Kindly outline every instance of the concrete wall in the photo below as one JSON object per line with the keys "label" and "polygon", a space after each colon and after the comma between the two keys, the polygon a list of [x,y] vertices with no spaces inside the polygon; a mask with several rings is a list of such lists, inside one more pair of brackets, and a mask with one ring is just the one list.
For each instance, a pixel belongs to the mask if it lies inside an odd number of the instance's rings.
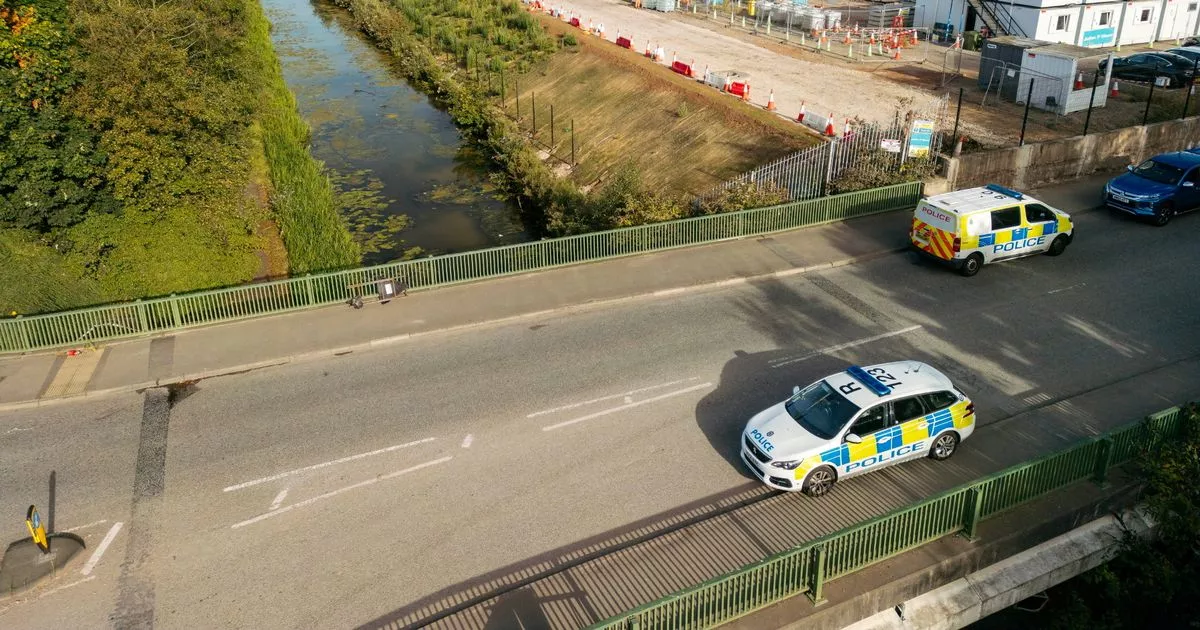
{"label": "concrete wall", "polygon": [[1021,190],[1073,179],[1103,170],[1117,170],[1160,153],[1200,146],[1200,116],[1186,119],[1121,129],[1010,148],[966,154],[956,158],[944,158],[943,173],[951,190],[995,183]]}

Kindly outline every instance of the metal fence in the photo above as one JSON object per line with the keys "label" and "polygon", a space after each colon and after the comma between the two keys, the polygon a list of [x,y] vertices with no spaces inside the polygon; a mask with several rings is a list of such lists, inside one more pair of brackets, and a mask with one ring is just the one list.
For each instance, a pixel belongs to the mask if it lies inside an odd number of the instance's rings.
{"label": "metal fence", "polygon": [[1178,435],[1186,418],[1177,406],[1037,460],[1021,464],[924,501],[805,544],[592,626],[595,630],[711,628],[798,594],[807,594],[813,601],[822,602],[824,584],[945,536],[959,532],[973,539],[979,522],[1059,488],[1089,478],[1103,483],[1111,467],[1129,460],[1164,437]]}
{"label": "metal fence", "polygon": [[806,117],[806,123],[822,129],[827,122],[834,122],[835,131],[842,134],[821,145],[809,148],[758,167],[723,183],[697,197],[697,202],[702,203],[718,198],[727,190],[749,185],[761,189],[781,189],[790,201],[812,199],[827,194],[831,183],[851,170],[873,163],[882,167],[899,170],[906,161],[935,161],[941,146],[944,123],[948,109],[948,96],[934,98],[923,110],[907,113],[909,120],[928,120],[933,123],[928,154],[920,157],[908,154],[908,143],[911,126],[901,120],[898,112],[893,123],[885,125],[856,123],[848,121],[829,121],[818,114],[812,114],[813,122]]}
{"label": "metal fence", "polygon": [[920,181],[781,205],[527,243],[268,282],[43,315],[0,320],[0,352],[19,352],[154,333],[266,315],[349,301],[350,286],[388,278],[403,277],[411,290],[416,290],[605,259],[702,244],[825,223],[915,206],[923,188]]}

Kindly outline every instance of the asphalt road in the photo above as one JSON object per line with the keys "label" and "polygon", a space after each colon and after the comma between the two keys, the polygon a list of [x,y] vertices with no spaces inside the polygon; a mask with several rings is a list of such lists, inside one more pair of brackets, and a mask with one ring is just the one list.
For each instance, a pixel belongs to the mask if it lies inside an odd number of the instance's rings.
{"label": "asphalt road", "polygon": [[[31,502],[50,510],[50,475],[54,473],[54,526],[84,535],[90,558],[110,539],[85,576],[78,563],[47,588],[0,601],[0,626],[13,628],[194,627],[316,628],[351,627],[381,619],[434,592],[471,594],[488,573],[639,521],[723,497],[763,494],[736,462],[737,437],[746,418],[802,385],[846,366],[912,357],[937,365],[976,400],[981,429],[959,456],[1002,459],[1000,450],[1039,453],[1177,402],[1178,393],[1200,394],[1197,215],[1158,229],[1099,212],[1076,215],[1079,237],[1065,255],[990,266],[970,280],[902,253],[827,272],[642,301],[525,322],[428,337],[375,352],[203,381],[191,387],[0,415],[0,534],[12,541],[24,536],[24,510]],[[1135,378],[1151,383],[1144,393],[1115,395],[1100,409],[1060,414],[1057,426],[1031,426],[1028,411],[1115,389]],[[849,481],[843,492],[869,490],[880,474]],[[535,562],[522,576],[552,568]],[[914,501],[926,490],[906,488]],[[812,501],[790,494],[780,501]]]}

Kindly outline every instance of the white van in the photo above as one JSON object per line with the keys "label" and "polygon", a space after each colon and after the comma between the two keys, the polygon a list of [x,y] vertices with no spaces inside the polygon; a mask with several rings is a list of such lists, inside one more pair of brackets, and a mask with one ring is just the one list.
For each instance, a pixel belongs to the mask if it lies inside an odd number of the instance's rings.
{"label": "white van", "polygon": [[1018,192],[995,184],[936,195],[921,201],[915,211],[910,234],[911,243],[919,252],[953,265],[965,276],[974,276],[984,264],[1042,253],[1053,256],[1060,255],[1073,239],[1073,224],[1069,215]]}

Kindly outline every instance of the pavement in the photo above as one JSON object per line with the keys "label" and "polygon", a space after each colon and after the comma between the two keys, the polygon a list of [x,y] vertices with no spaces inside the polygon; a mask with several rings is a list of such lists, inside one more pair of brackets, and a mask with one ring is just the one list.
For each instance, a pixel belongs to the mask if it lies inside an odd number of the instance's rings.
{"label": "pavement", "polygon": [[[84,562],[15,597],[0,597],[0,626],[28,628],[99,627],[395,627],[428,624],[459,628],[576,628],[782,550],[1200,395],[1200,332],[1193,269],[1200,261],[1188,215],[1162,230],[1077,204],[1094,198],[1086,182],[1040,195],[1075,213],[1080,236],[1063,255],[990,266],[970,280],[881,244],[856,265],[806,260],[820,250],[845,257],[876,221],[908,221],[904,214],[428,292],[360,311],[334,308],[121,344],[142,348],[141,370],[195,360],[175,353],[236,349],[235,358],[282,360],[329,320],[355,344],[369,344],[372,317],[381,317],[384,334],[409,338],[349,352],[320,347],[307,359],[256,370],[222,363],[231,374],[166,387],[81,397],[0,412],[0,515],[23,515],[31,503],[53,516],[55,531],[74,532],[85,542]],[[905,358],[924,360],[945,372],[976,401],[979,429],[949,463],[915,462],[844,482],[822,500],[772,493],[745,473],[736,450],[744,418],[806,383],[847,366]],[[28,537],[22,520],[0,518],[0,543]],[[440,332],[426,320],[436,307],[461,328]],[[756,261],[773,261],[758,279],[729,278]],[[572,294],[607,301],[560,308]],[[308,328],[292,329],[285,322],[310,318]],[[506,320],[485,323],[501,306]]]}
{"label": "pavement", "polygon": [[[895,212],[838,223],[715,244],[567,267],[415,293],[387,304],[371,304],[358,311],[343,305],[181,331],[172,334],[114,342],[76,350],[0,356],[0,410],[27,408],[82,398],[117,394],[274,366],[364,352],[427,335],[507,323],[562,312],[599,308],[630,300],[653,299],[689,291],[728,287],[768,278],[780,278],[861,262],[906,249],[910,213]],[[1076,211],[1093,208],[1097,190],[1112,174],[1102,174],[1030,192],[1055,207]]]}

